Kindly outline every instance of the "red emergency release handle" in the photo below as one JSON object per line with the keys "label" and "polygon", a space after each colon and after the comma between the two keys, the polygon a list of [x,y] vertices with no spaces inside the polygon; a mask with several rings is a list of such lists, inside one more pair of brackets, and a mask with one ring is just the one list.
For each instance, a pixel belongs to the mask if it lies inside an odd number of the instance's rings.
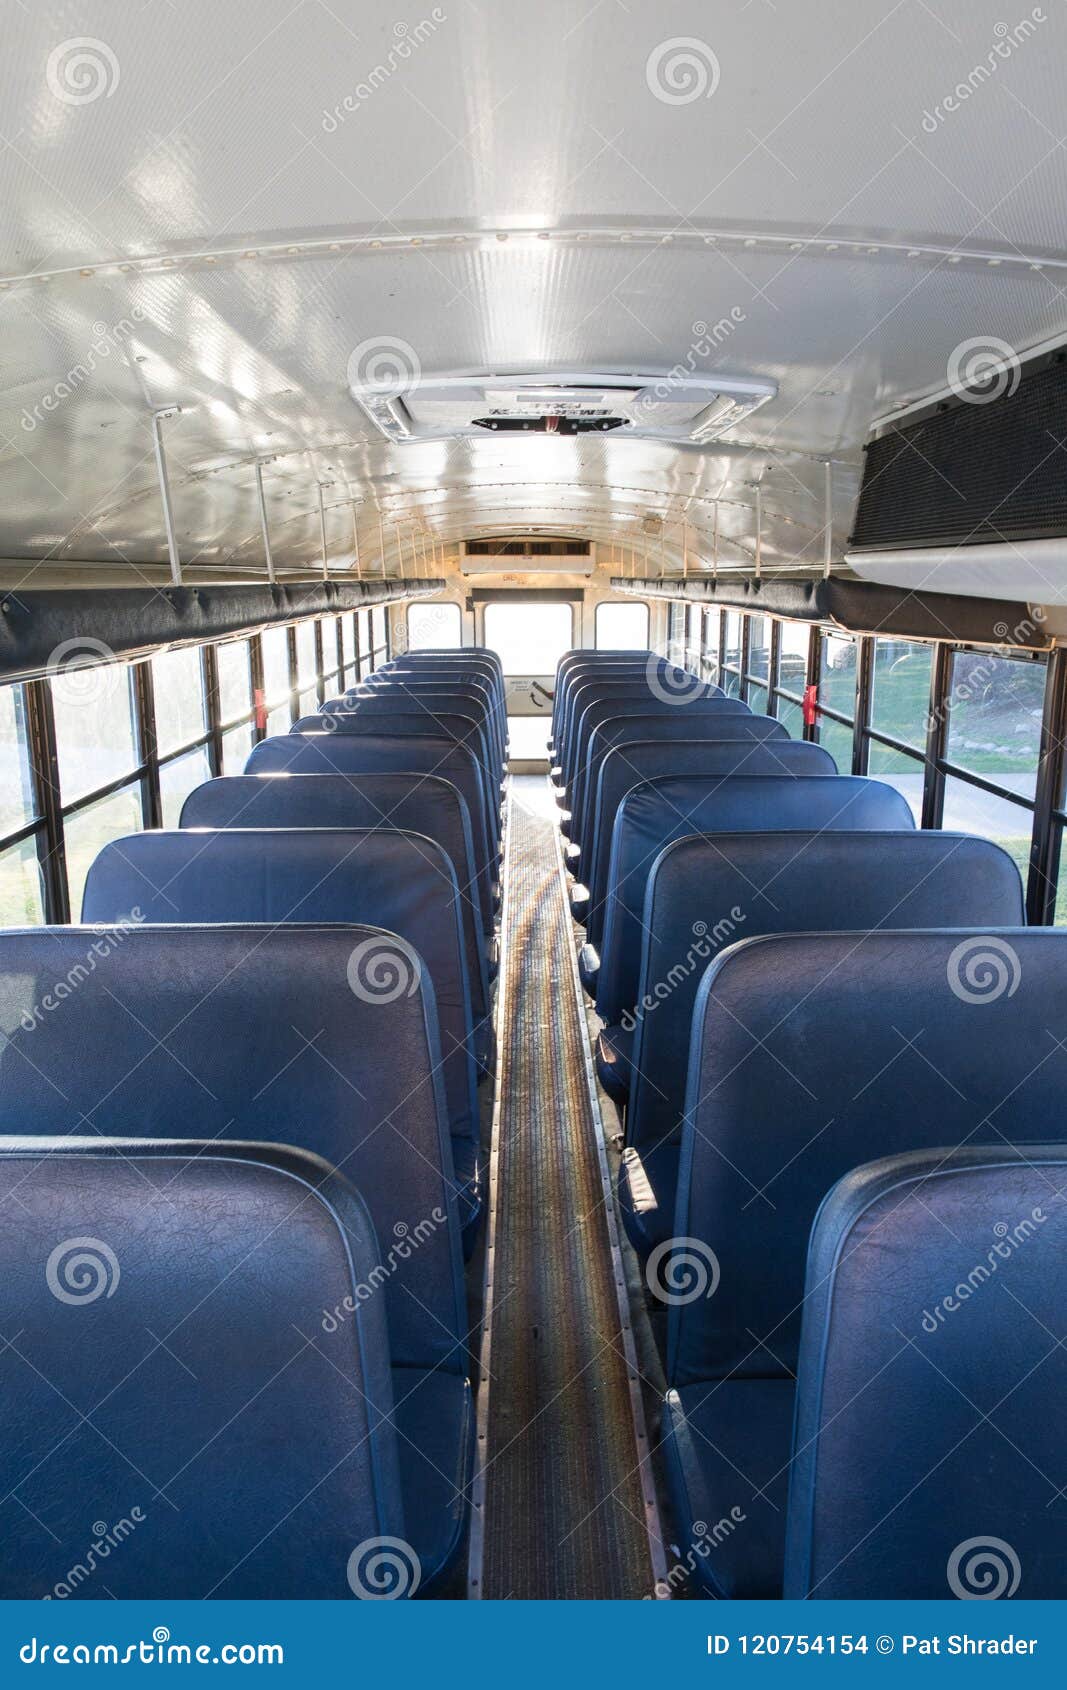
{"label": "red emergency release handle", "polygon": [[803,722],[806,727],[815,726],[818,714],[818,693],[816,685],[807,685],[804,690],[803,697]]}
{"label": "red emergency release handle", "polygon": [[254,705],[256,726],[259,733],[264,734],[267,728],[267,713],[264,689],[256,688],[254,692]]}

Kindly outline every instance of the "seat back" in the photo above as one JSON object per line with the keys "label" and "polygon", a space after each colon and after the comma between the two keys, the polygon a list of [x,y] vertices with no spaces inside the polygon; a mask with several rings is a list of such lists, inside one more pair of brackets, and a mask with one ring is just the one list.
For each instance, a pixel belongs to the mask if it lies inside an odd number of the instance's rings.
{"label": "seat back", "polygon": [[[0,1597],[231,1598],[349,1598],[348,1560],[367,1538],[405,1537],[383,1297],[365,1294],[382,1258],[367,1209],[355,1190],[316,1156],[271,1144],[99,1139],[91,1134],[59,1143],[39,1138],[0,1139],[0,1326],[16,1338],[0,1356],[3,1485],[22,1505],[9,1510],[0,1573]],[[326,1335],[323,1311],[341,1309],[344,1327]]]}
{"label": "seat back", "polygon": [[914,825],[911,809],[896,789],[864,777],[791,775],[731,775],[714,779],[659,778],[633,788],[622,802],[615,822],[606,882],[596,1006],[604,1021],[615,1025],[636,1004],[645,895],[650,871],[663,848],[674,840],[696,833],[838,830],[912,830]]}
{"label": "seat back", "polygon": [[255,745],[246,763],[245,774],[292,773],[329,774],[347,777],[375,773],[433,774],[455,786],[467,804],[479,882],[479,903],[481,908],[492,910],[492,887],[496,876],[497,856],[495,841],[490,841],[481,773],[471,751],[449,739],[434,735],[392,737],[386,734],[360,736],[325,732],[307,732],[273,736]]}
{"label": "seat back", "polygon": [[621,661],[576,666],[566,677],[559,718],[559,746],[564,755],[569,752],[578,710],[593,694],[589,688],[609,689],[616,686],[626,687],[634,683],[648,685],[650,675],[657,675],[672,667],[660,656],[633,653]]}
{"label": "seat back", "polygon": [[598,870],[604,870],[610,848],[610,832],[620,805],[633,785],[655,774],[697,774],[717,771],[716,753],[706,767],[699,758],[702,745],[745,742],[753,751],[761,744],[773,750],[782,745],[807,745],[808,752],[823,752],[815,757],[786,754],[780,762],[780,770],[807,768],[810,774],[836,774],[837,765],[825,748],[810,744],[810,740],[791,740],[779,721],[734,710],[699,709],[674,712],[670,717],[613,717],[596,729],[588,751],[580,823],[585,884],[594,890]]}
{"label": "seat back", "polygon": [[437,1014],[448,1117],[453,1138],[477,1142],[478,1126],[472,1019],[455,873],[443,850],[425,837],[398,831],[318,828],[314,829],[149,831],[108,842],[89,868],[83,897],[82,922],[112,925],[136,904],[144,920],[155,924],[258,923],[361,923],[385,929],[389,937],[368,948],[360,973],[369,992],[407,991],[426,972],[432,985]]}
{"label": "seat back", "polygon": [[409,709],[452,710],[474,715],[481,727],[494,758],[494,766],[502,765],[506,736],[506,712],[486,680],[458,682],[445,674],[403,671],[368,679],[366,683],[348,689],[341,697],[327,701],[323,708],[326,712],[352,707],[361,701],[392,701],[394,708]]}
{"label": "seat back", "polygon": [[461,689],[431,687],[419,681],[410,685],[395,681],[375,687],[352,690],[339,698],[329,700],[323,705],[322,714],[329,716],[355,713],[389,715],[396,713],[417,716],[428,716],[432,721],[444,716],[455,716],[470,720],[477,728],[477,741],[487,769],[499,779],[503,761],[503,740],[498,731],[498,721],[493,715],[485,698]]}
{"label": "seat back", "polygon": [[[589,843],[594,818],[599,776],[605,754],[613,745],[629,740],[660,738],[660,727],[668,738],[676,728],[675,737],[690,737],[682,732],[683,723],[694,723],[694,738],[705,737],[700,724],[708,724],[706,735],[714,738],[724,719],[731,724],[745,724],[737,736],[764,739],[788,739],[784,725],[771,717],[756,715],[739,700],[719,697],[703,698],[683,708],[641,695],[635,698],[595,701],[584,714],[583,753],[575,768],[566,795],[583,843]],[[636,724],[628,731],[627,723]]]}
{"label": "seat back", "polygon": [[728,943],[772,933],[936,927],[1015,926],[1025,921],[1022,881],[1016,865],[1004,850],[988,840],[950,833],[913,831],[850,834],[830,832],[724,834],[680,839],[665,848],[650,869],[643,916],[641,959],[633,1028],[632,1083],[627,1119],[627,1139],[639,1153],[680,1136],[693,1011],[699,986],[714,955]]}
{"label": "seat back", "polygon": [[[644,670],[628,679],[596,679],[581,683],[568,700],[568,718],[562,765],[568,793],[576,771],[582,766],[588,753],[588,743],[594,726],[611,716],[626,714],[669,714],[715,702],[721,703],[729,710],[750,714],[748,705],[739,699],[726,700],[719,688],[664,664],[653,671]],[[678,677],[689,690],[681,693],[677,688]]]}
{"label": "seat back", "polygon": [[425,709],[400,711],[388,700],[374,700],[328,714],[319,714],[299,719],[289,731],[294,735],[322,730],[340,737],[349,736],[387,737],[398,740],[429,735],[446,738],[470,751],[476,762],[489,836],[494,845],[498,844],[500,823],[499,773],[492,773],[484,735],[476,719],[456,711],[447,712]]}
{"label": "seat back", "polygon": [[181,808],[181,828],[373,828],[422,835],[434,841],[447,854],[458,882],[472,1012],[476,1023],[490,1012],[483,927],[491,925],[491,909],[481,907],[467,807],[454,785],[435,776],[392,774],[368,775],[247,775],[215,778],[192,790]]}
{"label": "seat back", "polygon": [[723,952],[703,978],[694,1017],[674,1235],[698,1239],[715,1250],[725,1294],[670,1311],[668,1376],[674,1385],[733,1374],[778,1376],[796,1369],[807,1243],[819,1204],[837,1180],[868,1159],[939,1146],[1056,1140],[1063,1137],[1062,1100],[1067,1082],[1067,1047],[1055,1033],[1067,1020],[1067,933],[1046,929],[785,935],[740,942]]}
{"label": "seat back", "polygon": [[552,736],[558,747],[567,695],[581,668],[592,673],[598,672],[607,673],[613,665],[628,664],[632,667],[636,659],[647,663],[655,654],[650,651],[593,650],[580,648],[564,655],[558,662],[555,679],[552,715]]}
{"label": "seat back", "polygon": [[200,1137],[226,1142],[253,1138],[312,1151],[349,1178],[366,1201],[384,1249],[405,1228],[427,1221],[428,1237],[384,1283],[393,1363],[464,1371],[465,1315],[456,1199],[431,984],[424,975],[409,997],[356,991],[368,959],[388,936],[378,927],[127,926],[120,928],[55,927],[0,932],[0,1087],[3,1132],[65,1138],[72,1133],[171,1140],[195,1126]]}
{"label": "seat back", "polygon": [[856,1169],[836,1185],[820,1209],[809,1252],[797,1398],[796,1447],[789,1495],[785,1597],[915,1599],[1063,1598],[1062,1500],[1056,1489],[1064,1463],[1064,1425],[1055,1407],[1067,1389],[1067,1357],[1061,1344],[1067,1256],[1067,1146],[1034,1143],[1015,1149],[999,1144],[891,1157]]}

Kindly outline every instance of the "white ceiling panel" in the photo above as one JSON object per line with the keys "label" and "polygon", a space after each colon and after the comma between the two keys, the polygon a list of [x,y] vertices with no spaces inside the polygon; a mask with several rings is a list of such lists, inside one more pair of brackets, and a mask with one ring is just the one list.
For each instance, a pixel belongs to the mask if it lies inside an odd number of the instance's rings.
{"label": "white ceiling panel", "polygon": [[[824,459],[833,458],[834,556],[842,557],[871,419],[943,386],[960,342],[984,335],[1019,351],[1067,335],[1067,152],[1060,140],[1067,20],[1059,1],[1006,18],[999,0],[808,0],[582,7],[480,0],[431,7],[279,0],[152,0],[142,8],[79,0],[46,9],[0,0],[5,43],[0,72],[4,191],[0,198],[0,555],[42,565],[75,560],[156,564],[167,557],[150,439],[153,408],[180,407],[164,426],[182,563],[219,569],[263,567],[253,465],[262,459],[275,558],[285,567],[315,566],[320,554],[318,487],[323,484],[331,563],[341,569],[360,551],[441,540],[541,527],[628,545],[657,516],[663,553],[710,557],[717,517],[722,566],[751,562],[758,544],[765,567],[822,559]],[[387,357],[414,376],[654,372],[767,380],[777,396],[704,448],[625,436],[384,439],[349,393],[350,367]]]}

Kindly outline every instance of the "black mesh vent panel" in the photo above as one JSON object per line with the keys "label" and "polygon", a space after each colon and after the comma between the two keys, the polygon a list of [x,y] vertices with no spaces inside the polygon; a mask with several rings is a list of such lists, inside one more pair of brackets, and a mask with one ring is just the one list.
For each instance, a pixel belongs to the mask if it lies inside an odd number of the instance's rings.
{"label": "black mesh vent panel", "polygon": [[1067,536],[1067,360],[1061,354],[1024,369],[1016,390],[988,400],[960,400],[889,432],[869,445],[851,545],[856,548],[893,549]]}

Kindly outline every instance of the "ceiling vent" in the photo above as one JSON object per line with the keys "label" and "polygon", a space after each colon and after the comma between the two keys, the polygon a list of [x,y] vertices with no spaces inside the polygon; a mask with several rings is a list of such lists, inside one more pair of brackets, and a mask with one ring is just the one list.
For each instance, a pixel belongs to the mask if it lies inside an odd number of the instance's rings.
{"label": "ceiling vent", "polygon": [[482,538],[465,542],[462,549],[461,572],[468,574],[509,572],[514,571],[589,575],[593,568],[593,550],[590,541],[571,537],[543,537],[519,538],[509,537]]}
{"label": "ceiling vent", "polygon": [[716,440],[777,394],[776,383],[765,380],[655,373],[613,374],[564,372],[550,375],[418,376],[407,380],[402,388],[380,384],[351,385],[350,393],[382,435],[396,442],[493,433],[524,434],[533,438],[595,433],[615,433],[684,444],[705,444]]}

